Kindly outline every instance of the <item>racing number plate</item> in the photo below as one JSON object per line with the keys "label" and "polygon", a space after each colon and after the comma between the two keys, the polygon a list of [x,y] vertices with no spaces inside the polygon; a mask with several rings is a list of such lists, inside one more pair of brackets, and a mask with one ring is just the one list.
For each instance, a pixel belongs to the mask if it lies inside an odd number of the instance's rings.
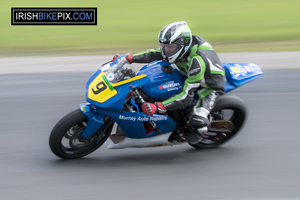
{"label": "racing number plate", "polygon": [[106,101],[117,94],[117,91],[111,86],[109,82],[104,79],[104,72],[102,72],[92,81],[88,88],[88,98],[92,100],[97,102],[102,103]]}

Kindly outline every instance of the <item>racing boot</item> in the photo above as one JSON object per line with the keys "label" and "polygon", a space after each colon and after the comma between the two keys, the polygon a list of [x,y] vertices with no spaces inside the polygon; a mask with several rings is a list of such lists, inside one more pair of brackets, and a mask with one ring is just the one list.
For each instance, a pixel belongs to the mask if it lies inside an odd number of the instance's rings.
{"label": "racing boot", "polygon": [[188,135],[187,140],[190,144],[196,144],[202,141],[203,137],[203,133],[208,131],[208,129],[207,127],[210,123],[210,121],[206,118],[202,116],[194,115],[192,115],[190,119],[190,123],[189,124],[193,127],[195,131],[192,132]]}

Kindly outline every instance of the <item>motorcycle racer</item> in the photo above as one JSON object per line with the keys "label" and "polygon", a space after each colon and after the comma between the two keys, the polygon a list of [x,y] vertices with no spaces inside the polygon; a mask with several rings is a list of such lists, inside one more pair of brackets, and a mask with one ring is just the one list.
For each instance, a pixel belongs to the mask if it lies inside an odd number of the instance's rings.
{"label": "motorcycle racer", "polygon": [[189,143],[194,144],[198,143],[202,138],[200,133],[207,131],[207,127],[210,123],[208,116],[210,112],[213,108],[218,97],[218,92],[223,90],[226,82],[224,70],[218,57],[212,46],[203,38],[192,34],[190,29],[186,22],[182,21],[172,23],[164,27],[159,33],[158,38],[160,47],[156,49],[151,49],[135,54],[129,54],[126,58],[127,63],[149,63],[156,60],[161,60],[163,59],[176,66],[180,73],[186,77],[182,90],[176,95],[164,101],[152,103],[147,102],[142,105],[142,109],[145,114],[150,115],[157,113],[164,114],[168,111],[172,111],[184,108],[191,105],[196,92],[199,96],[199,100],[193,108],[193,111],[189,119],[189,124],[193,126],[197,131],[189,135],[187,139]]}

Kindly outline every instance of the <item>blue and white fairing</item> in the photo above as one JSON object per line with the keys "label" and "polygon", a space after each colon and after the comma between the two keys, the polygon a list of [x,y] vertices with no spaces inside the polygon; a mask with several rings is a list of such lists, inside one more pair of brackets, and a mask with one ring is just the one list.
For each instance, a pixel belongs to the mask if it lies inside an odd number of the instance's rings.
{"label": "blue and white fairing", "polygon": [[249,63],[222,63],[223,67],[225,71],[226,81],[226,85],[224,89],[226,93],[227,92],[230,91],[238,87],[256,79],[260,77],[263,73],[261,69],[257,64]]}
{"label": "blue and white fairing", "polygon": [[[136,74],[138,75],[145,74],[149,78],[151,83],[143,86],[141,88],[146,94],[152,98],[162,101],[168,99],[173,96],[179,93],[181,90],[183,86],[185,78],[181,75],[179,71],[171,66],[168,62],[160,60],[161,61],[156,61],[149,64],[140,69],[140,71]],[[164,67],[168,67],[168,70],[164,70]]]}
{"label": "blue and white fairing", "polygon": [[[182,76],[177,69],[173,67],[168,62],[164,61],[156,61],[145,66],[139,71],[137,75],[143,74],[147,75],[150,79],[152,83],[142,86],[141,88],[144,92],[152,98],[159,100],[166,100],[179,93],[182,88],[184,84],[185,77]],[[260,77],[263,73],[261,69],[257,64],[249,63],[221,63],[225,71],[226,81],[225,92],[228,92],[238,87],[256,79]],[[174,69],[172,73],[165,73],[163,69],[166,65]]]}

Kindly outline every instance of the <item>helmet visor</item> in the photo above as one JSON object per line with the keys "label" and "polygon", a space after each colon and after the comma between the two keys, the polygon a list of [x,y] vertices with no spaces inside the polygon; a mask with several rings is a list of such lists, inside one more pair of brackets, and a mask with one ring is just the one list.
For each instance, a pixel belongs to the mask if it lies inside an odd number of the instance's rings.
{"label": "helmet visor", "polygon": [[161,50],[166,57],[169,57],[175,54],[180,50],[180,46],[176,44],[161,44],[160,42],[160,46]]}

